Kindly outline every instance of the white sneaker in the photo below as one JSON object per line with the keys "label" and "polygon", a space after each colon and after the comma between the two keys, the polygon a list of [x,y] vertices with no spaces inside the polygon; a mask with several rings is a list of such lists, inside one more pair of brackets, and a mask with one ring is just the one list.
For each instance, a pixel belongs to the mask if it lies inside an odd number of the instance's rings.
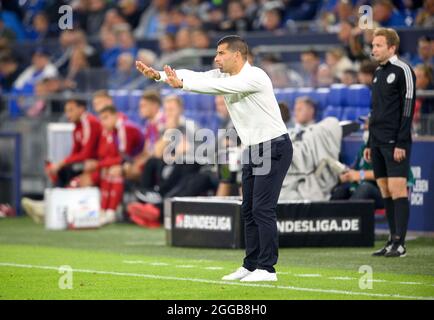
{"label": "white sneaker", "polygon": [[100,226],[104,226],[105,224],[105,210],[101,209],[99,212],[99,220]]}
{"label": "white sneaker", "polygon": [[277,281],[277,278],[276,273],[272,273],[262,269],[256,269],[256,270],[252,272],[247,276],[241,279],[241,282],[250,282],[269,281]]}
{"label": "white sneaker", "polygon": [[21,201],[21,204],[25,212],[32,218],[35,223],[41,223],[44,221],[45,211],[45,203],[42,199],[42,201],[33,200],[29,198],[24,197]]}
{"label": "white sneaker", "polygon": [[244,278],[250,274],[252,273],[252,272],[243,267],[240,267],[234,272],[228,275],[223,276],[222,279],[223,280],[239,280]]}
{"label": "white sneaker", "polygon": [[112,223],[116,222],[116,214],[115,210],[109,209],[107,211],[106,209],[104,216],[105,216],[105,220],[104,223],[107,224],[112,224]]}

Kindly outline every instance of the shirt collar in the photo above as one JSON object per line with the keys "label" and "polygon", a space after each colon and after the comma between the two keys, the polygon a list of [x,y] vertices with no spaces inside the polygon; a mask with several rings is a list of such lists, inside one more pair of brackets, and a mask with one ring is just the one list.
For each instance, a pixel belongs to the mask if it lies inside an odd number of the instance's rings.
{"label": "shirt collar", "polygon": [[398,59],[397,55],[396,54],[392,56],[389,60],[389,62],[393,63],[397,61]]}
{"label": "shirt collar", "polygon": [[397,55],[396,54],[394,55],[387,60],[389,61],[387,61],[382,65],[380,66],[385,66],[392,63],[396,62],[398,59]]}
{"label": "shirt collar", "polygon": [[246,61],[242,68],[243,69],[241,69],[239,74],[240,74],[246,71],[251,68],[251,66],[248,61]]}

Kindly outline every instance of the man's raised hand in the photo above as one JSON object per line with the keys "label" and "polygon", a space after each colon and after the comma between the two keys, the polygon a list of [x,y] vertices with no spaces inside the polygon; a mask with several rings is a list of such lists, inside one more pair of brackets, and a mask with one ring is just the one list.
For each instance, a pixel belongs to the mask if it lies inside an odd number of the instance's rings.
{"label": "man's raised hand", "polygon": [[154,80],[158,80],[160,79],[160,75],[159,72],[158,72],[151,67],[147,66],[147,65],[140,61],[136,61],[136,69],[145,76],[149,78]]}
{"label": "man's raised hand", "polygon": [[175,70],[170,67],[171,66],[165,65],[164,68],[165,73],[167,77],[167,78],[165,81],[167,84],[174,88],[182,88],[183,86],[183,81],[180,79],[178,77]]}

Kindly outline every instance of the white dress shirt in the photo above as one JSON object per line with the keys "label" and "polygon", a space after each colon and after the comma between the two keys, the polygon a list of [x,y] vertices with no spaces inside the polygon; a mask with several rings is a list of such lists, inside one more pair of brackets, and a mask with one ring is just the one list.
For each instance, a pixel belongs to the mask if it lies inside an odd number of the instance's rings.
{"label": "white dress shirt", "polygon": [[[183,80],[183,90],[188,91],[206,94],[217,95],[223,95],[225,100],[226,105],[234,126],[243,144],[247,146],[258,144],[277,137],[287,133],[287,129],[282,119],[279,107],[275,97],[271,80],[268,76],[262,69],[252,66],[247,61],[241,70],[238,74],[231,76],[227,73],[221,73],[219,69],[216,69],[205,72],[195,72],[188,70],[176,70],[177,76]],[[165,81],[167,78],[164,72],[160,72],[161,77],[159,81]]]}

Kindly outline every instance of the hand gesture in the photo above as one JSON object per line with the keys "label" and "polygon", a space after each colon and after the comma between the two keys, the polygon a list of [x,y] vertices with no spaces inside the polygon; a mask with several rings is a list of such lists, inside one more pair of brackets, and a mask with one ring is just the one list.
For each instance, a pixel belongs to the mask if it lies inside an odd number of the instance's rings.
{"label": "hand gesture", "polygon": [[180,79],[178,77],[175,70],[170,67],[171,66],[165,65],[164,68],[165,73],[167,77],[167,79],[165,82],[169,85],[174,88],[182,88],[183,86],[183,81]]}
{"label": "hand gesture", "polygon": [[158,80],[160,79],[160,75],[159,72],[140,61],[136,61],[136,69],[145,76],[149,78],[154,80]]}

